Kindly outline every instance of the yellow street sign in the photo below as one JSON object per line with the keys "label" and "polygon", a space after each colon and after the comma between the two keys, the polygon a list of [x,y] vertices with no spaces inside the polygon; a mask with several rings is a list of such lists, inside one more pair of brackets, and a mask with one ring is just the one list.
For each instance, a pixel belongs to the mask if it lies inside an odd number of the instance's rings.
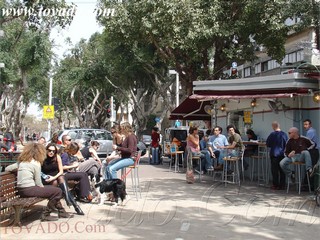
{"label": "yellow street sign", "polygon": [[45,105],[43,108],[43,119],[54,119],[54,105]]}

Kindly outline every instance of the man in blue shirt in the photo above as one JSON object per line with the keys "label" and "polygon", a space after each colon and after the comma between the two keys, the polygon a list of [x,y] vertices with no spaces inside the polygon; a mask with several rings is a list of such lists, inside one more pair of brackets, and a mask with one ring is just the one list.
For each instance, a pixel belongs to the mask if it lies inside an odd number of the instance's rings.
{"label": "man in blue shirt", "polygon": [[275,121],[272,123],[272,127],[274,131],[269,135],[266,141],[267,147],[271,148],[270,149],[271,169],[273,181],[273,184],[271,188],[274,190],[279,190],[284,189],[285,185],[285,175],[280,166],[280,161],[285,157],[284,154],[285,147],[288,140],[288,138],[287,134],[280,129],[280,124]]}
{"label": "man in blue shirt", "polygon": [[312,126],[311,120],[310,119],[306,119],[305,121],[304,119],[303,126],[304,124],[304,128],[306,131],[306,137],[308,138],[316,144],[316,149],[319,149],[319,139],[316,132],[316,128],[315,130]]}
{"label": "man in blue shirt", "polygon": [[222,129],[220,126],[216,126],[213,130],[213,134],[215,135],[209,137],[208,144],[208,150],[210,151],[211,155],[211,156],[215,156],[217,158],[217,162],[218,164],[216,168],[215,166],[215,170],[222,170],[223,168],[223,162],[224,164],[223,158],[224,154],[222,153],[224,152],[223,149],[217,147],[220,146],[228,146],[229,144],[227,139],[224,135],[220,134],[222,133]]}

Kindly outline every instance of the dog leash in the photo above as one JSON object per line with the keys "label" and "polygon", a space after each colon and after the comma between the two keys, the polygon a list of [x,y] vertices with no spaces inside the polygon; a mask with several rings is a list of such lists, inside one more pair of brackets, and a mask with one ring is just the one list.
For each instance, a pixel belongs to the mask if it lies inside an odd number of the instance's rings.
{"label": "dog leash", "polygon": [[128,171],[123,175],[121,176],[121,180],[124,181],[124,178],[125,180],[128,175],[132,170],[132,168],[130,168],[129,171]]}
{"label": "dog leash", "polygon": [[[141,156],[141,152],[140,155],[138,152],[138,154],[135,158],[134,166],[133,164],[132,166],[136,167],[138,161]],[[122,182],[125,178],[126,180],[126,178],[130,172],[131,172],[133,168],[130,168],[129,171],[128,171],[123,175],[121,177]]]}

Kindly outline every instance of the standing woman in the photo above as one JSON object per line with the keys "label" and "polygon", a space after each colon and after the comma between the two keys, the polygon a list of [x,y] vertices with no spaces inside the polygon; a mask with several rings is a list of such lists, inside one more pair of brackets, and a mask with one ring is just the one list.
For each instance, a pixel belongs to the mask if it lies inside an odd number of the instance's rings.
{"label": "standing woman", "polygon": [[[50,217],[51,212],[56,210],[56,205],[63,197],[61,189],[54,186],[46,185],[45,187],[42,183],[41,178],[41,167],[46,157],[46,150],[44,146],[40,144],[36,143],[30,143],[25,146],[22,152],[19,156],[17,166],[18,166],[17,179],[17,186],[18,194],[22,197],[37,197],[46,198],[49,200],[47,206],[43,211],[41,217],[41,221],[53,221],[58,219]],[[13,168],[9,169],[12,165],[5,169],[11,171],[15,169]]]}
{"label": "standing woman", "polygon": [[[45,159],[41,169],[43,173],[47,175],[50,178],[44,179],[43,178],[43,182],[46,186],[47,185],[59,186],[63,192],[65,199],[66,202],[68,206],[73,205],[78,215],[84,215],[84,213],[83,212],[74,199],[74,198],[68,188],[66,180],[65,180],[63,168],[61,157],[57,154],[58,150],[55,144],[53,143],[49,143],[46,148],[47,152],[47,154],[46,159]],[[59,209],[61,209],[61,203],[60,200],[56,206],[59,212],[63,212],[64,211]]]}
{"label": "standing woman", "polygon": [[113,145],[113,149],[119,151],[121,157],[118,159],[114,160],[110,162],[106,169],[106,173],[105,175],[106,179],[113,179],[117,178],[117,171],[126,167],[130,166],[134,164],[134,160],[133,159],[135,154],[137,150],[137,138],[135,134],[133,133],[133,129],[129,122],[125,122],[120,125],[120,134],[124,134],[124,139],[121,145],[122,146]]}

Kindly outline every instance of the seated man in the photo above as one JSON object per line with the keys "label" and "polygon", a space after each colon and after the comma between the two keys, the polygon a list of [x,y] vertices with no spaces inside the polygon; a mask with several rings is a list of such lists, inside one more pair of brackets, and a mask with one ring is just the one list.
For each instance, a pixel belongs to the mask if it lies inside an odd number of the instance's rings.
{"label": "seated man", "polygon": [[309,139],[305,137],[301,136],[300,136],[298,128],[294,127],[291,127],[288,132],[289,136],[289,140],[286,144],[285,151],[285,155],[286,157],[281,160],[280,165],[280,166],[287,177],[291,177],[292,182],[294,183],[295,181],[295,176],[291,169],[289,164],[296,161],[300,162],[304,162],[306,166],[307,174],[312,175],[313,171],[311,158],[310,154],[308,150],[312,149],[315,147],[315,143],[314,143]]}
{"label": "seated man", "polygon": [[222,134],[222,129],[220,126],[216,126],[213,130],[213,134],[215,135],[209,137],[208,144],[208,149],[210,152],[212,157],[214,155],[217,160],[217,165],[215,168],[215,170],[222,170],[223,168],[224,161],[223,160],[224,155],[222,149],[217,147],[220,146],[225,146],[229,145],[229,144],[226,137],[223,135]]}

